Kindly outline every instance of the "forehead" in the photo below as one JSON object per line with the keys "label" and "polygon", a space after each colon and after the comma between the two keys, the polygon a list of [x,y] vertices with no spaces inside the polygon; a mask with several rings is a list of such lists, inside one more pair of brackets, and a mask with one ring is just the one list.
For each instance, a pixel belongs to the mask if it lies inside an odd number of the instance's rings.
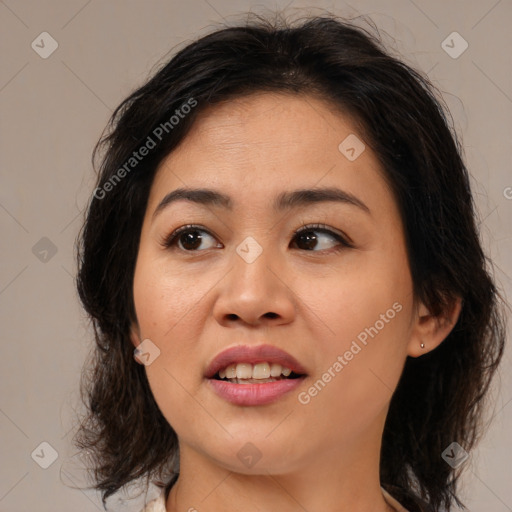
{"label": "forehead", "polygon": [[[191,144],[199,142],[206,144],[220,153],[242,153],[248,149],[273,149],[272,157],[282,154],[290,155],[300,147],[301,151],[319,150],[319,142],[324,141],[323,147],[356,130],[347,113],[343,114],[331,104],[317,97],[303,94],[269,93],[261,92],[219,103],[205,109],[200,114],[191,131],[182,144],[185,148]],[[332,149],[337,150],[337,144]]]}
{"label": "forehead", "polygon": [[[274,196],[286,189],[309,188],[316,186],[341,186],[348,192],[358,196],[365,202],[365,196],[389,193],[378,159],[363,141],[350,117],[323,100],[313,96],[270,93],[257,93],[210,106],[199,113],[190,131],[177,148],[162,161],[155,177],[150,196],[149,208],[155,208],[158,201],[171,190],[186,186],[193,187],[207,186],[221,190],[247,204],[265,197],[268,205],[268,195]],[[347,153],[347,139],[355,149],[357,158],[352,159],[353,153]]]}

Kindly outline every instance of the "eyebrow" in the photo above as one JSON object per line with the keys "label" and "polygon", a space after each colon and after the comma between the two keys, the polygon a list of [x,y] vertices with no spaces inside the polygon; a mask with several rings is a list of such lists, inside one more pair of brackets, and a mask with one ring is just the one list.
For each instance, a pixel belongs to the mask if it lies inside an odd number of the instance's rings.
{"label": "eyebrow", "polygon": [[[281,193],[275,198],[272,207],[277,212],[323,202],[337,202],[355,206],[371,215],[371,212],[365,203],[352,194],[335,187],[329,187],[325,188],[301,189]],[[163,210],[173,203],[179,201],[183,200],[195,203],[200,205],[220,207],[231,211],[233,207],[233,202],[229,196],[213,189],[197,188],[179,188],[165,195],[153,213],[153,219]]]}

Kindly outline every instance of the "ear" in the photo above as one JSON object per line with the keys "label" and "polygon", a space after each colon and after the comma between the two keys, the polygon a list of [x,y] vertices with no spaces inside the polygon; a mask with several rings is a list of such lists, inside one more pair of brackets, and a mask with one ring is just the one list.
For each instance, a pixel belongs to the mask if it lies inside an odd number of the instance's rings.
{"label": "ear", "polygon": [[[426,306],[421,302],[417,308],[417,311],[412,333],[407,350],[408,355],[412,357],[418,357],[436,349],[449,334],[455,325],[459,317],[462,307],[462,299],[459,297],[452,299],[447,308],[438,316],[432,314]],[[420,347],[424,343],[424,348]]]}
{"label": "ear", "polygon": [[140,331],[138,326],[136,322],[132,322],[130,329],[130,339],[135,348],[136,347],[141,343],[140,335]]}

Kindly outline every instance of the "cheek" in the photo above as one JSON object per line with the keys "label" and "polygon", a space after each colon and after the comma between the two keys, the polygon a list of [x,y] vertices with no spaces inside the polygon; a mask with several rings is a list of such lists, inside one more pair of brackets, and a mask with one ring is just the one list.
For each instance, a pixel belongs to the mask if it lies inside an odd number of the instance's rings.
{"label": "cheek", "polygon": [[141,265],[136,272],[134,282],[134,296],[138,322],[142,337],[150,339],[161,351],[152,364],[146,367],[146,373],[153,396],[161,412],[176,432],[186,432],[198,418],[204,419],[204,412],[198,403],[193,399],[202,369],[197,363],[197,342],[201,337],[204,321],[201,317],[201,300],[205,294],[198,279],[192,287],[189,281],[174,274],[158,270],[158,265]]}
{"label": "cheek", "polygon": [[[406,353],[409,319],[407,312],[410,308],[407,292],[387,285],[361,281],[339,283],[341,286],[332,286],[319,295],[316,305],[309,305],[320,312],[322,329],[327,335],[315,337],[320,357],[320,363],[326,371],[342,356],[345,361],[343,373],[351,377],[351,386],[359,382],[364,384],[372,371],[384,378],[394,380],[399,372]],[[323,302],[322,308],[319,301]]]}
{"label": "cheek", "polygon": [[[387,405],[400,377],[406,355],[412,307],[412,286],[406,260],[399,254],[376,258],[374,254],[369,254],[364,258],[360,258],[357,265],[337,275],[335,279],[326,279],[309,298],[308,305],[321,316],[323,332],[328,332],[327,336],[316,336],[318,360],[317,372],[308,391],[312,401],[308,407],[324,415],[330,415],[332,421],[325,424],[345,425],[347,435],[365,428]],[[332,435],[339,435],[333,430]]]}
{"label": "cheek", "polygon": [[147,376],[155,399],[168,421],[174,423],[180,419],[178,414],[176,418],[166,417],[174,411],[181,411],[181,415],[188,413],[194,404],[187,390],[192,394],[198,384],[202,370],[197,359],[197,344],[200,339],[206,319],[203,305],[205,297],[211,286],[207,279],[191,279],[182,273],[170,272],[167,266],[156,260],[152,260],[140,255],[135,273],[133,290],[136,311],[142,340],[148,338],[160,349],[160,354],[151,365],[146,367]]}
{"label": "cheek", "polygon": [[[341,436],[356,440],[358,435],[374,425],[375,419],[385,411],[396,387],[401,374],[406,355],[406,339],[408,328],[405,310],[402,305],[395,302],[395,309],[384,300],[382,308],[374,304],[374,311],[377,315],[370,312],[338,322],[338,332],[343,333],[332,343],[323,342],[321,363],[318,367],[318,371],[310,381],[310,386],[306,390],[307,396],[301,395],[300,400],[301,405],[309,400],[305,408],[309,415],[323,417],[322,421],[326,442],[335,442]],[[384,320],[379,316],[384,313]]]}
{"label": "cheek", "polygon": [[316,342],[323,344],[321,353],[333,355],[348,350],[353,340],[359,340],[363,343],[373,335],[377,338],[387,338],[386,344],[404,341],[404,333],[400,336],[394,332],[398,328],[397,319],[407,317],[403,310],[412,299],[412,283],[409,275],[407,262],[399,255],[378,255],[374,252],[360,255],[339,269],[335,269],[328,275],[321,278],[311,275],[295,282],[296,289],[301,299],[308,307],[304,309],[304,314],[309,314],[308,309],[317,315],[311,315],[310,325],[316,325]]}
{"label": "cheek", "polygon": [[177,270],[170,270],[168,262],[164,257],[160,259],[145,257],[142,253],[139,257],[135,273],[133,289],[136,313],[142,335],[157,340],[163,349],[175,339],[192,338],[195,331],[201,327],[202,301],[212,286],[204,276],[199,279],[195,276],[191,276]]}

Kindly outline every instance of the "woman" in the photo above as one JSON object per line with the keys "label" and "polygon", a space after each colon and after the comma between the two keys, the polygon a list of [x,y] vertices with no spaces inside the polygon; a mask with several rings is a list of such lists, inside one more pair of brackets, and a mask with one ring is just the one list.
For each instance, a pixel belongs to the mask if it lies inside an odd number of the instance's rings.
{"label": "woman", "polygon": [[97,184],[80,237],[78,291],[95,329],[97,349],[83,385],[89,410],[75,443],[92,454],[95,486],[106,498],[136,479],[158,480],[163,492],[145,511],[224,510],[437,511],[460,504],[457,480],[479,433],[483,399],[502,354],[505,335],[499,299],[479,242],[467,170],[433,87],[411,68],[386,53],[374,36],[350,23],[326,15],[293,25],[259,19],[238,27],[219,30],[185,47],[118,107],[97,150],[104,148]]}

